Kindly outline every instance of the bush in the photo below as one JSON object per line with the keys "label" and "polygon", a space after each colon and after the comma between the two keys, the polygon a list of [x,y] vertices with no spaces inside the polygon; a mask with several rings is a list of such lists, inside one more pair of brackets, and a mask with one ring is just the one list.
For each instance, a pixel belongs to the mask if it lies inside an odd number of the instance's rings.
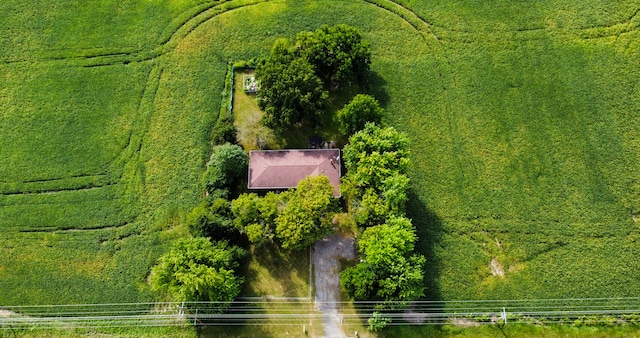
{"label": "bush", "polygon": [[239,294],[243,278],[235,276],[233,269],[238,267],[237,260],[247,252],[237,247],[229,247],[227,243],[223,241],[212,244],[209,239],[201,237],[183,238],[176,241],[170,251],[159,259],[158,264],[153,267],[150,281],[151,285],[155,290],[167,292],[171,295],[174,301],[203,301],[222,302],[221,307],[229,304]]}
{"label": "bush", "polygon": [[221,114],[214,127],[211,133],[212,142],[214,145],[218,145],[226,143],[237,144],[237,131],[234,125],[234,120],[232,115],[226,112]]}
{"label": "bush", "polygon": [[336,119],[339,124],[339,128],[340,132],[347,136],[349,136],[360,130],[364,129],[367,122],[370,122],[380,124],[384,112],[375,98],[365,94],[358,94],[347,104],[337,112]]}
{"label": "bush", "polygon": [[233,226],[233,219],[231,211],[231,205],[229,201],[224,198],[216,198],[212,200],[205,201],[191,211],[187,216],[187,225],[192,235],[197,236],[208,237],[216,241],[226,240],[235,245],[242,244],[241,235],[237,228]]}
{"label": "bush", "polygon": [[212,193],[215,190],[228,188],[235,179],[246,173],[248,162],[248,156],[239,145],[233,145],[229,143],[224,144],[214,147],[210,160],[207,164],[207,170],[205,178],[205,184],[208,192]]}

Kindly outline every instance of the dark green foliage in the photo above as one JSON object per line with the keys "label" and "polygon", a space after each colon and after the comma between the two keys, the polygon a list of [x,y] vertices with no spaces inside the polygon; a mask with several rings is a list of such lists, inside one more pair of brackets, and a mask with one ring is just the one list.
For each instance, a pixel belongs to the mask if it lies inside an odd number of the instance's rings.
{"label": "dark green foliage", "polygon": [[222,302],[221,308],[230,303],[239,293],[243,278],[235,276],[233,271],[238,265],[237,260],[245,254],[244,250],[234,246],[230,247],[223,241],[212,244],[209,239],[201,237],[183,238],[176,241],[170,251],[161,257],[156,266],[152,269],[151,278],[151,284],[154,289],[168,292],[172,297],[174,301],[205,301]]}
{"label": "dark green foliage", "polygon": [[236,144],[237,140],[236,135],[237,135],[237,131],[234,124],[233,116],[226,112],[222,113],[214,126],[211,133],[212,143],[215,145],[220,145],[226,143]]}
{"label": "dark green foliage", "polygon": [[325,25],[313,32],[301,32],[296,37],[296,54],[308,60],[314,68],[316,74],[321,78],[325,85],[335,86],[363,79],[369,70],[371,55],[369,45],[364,41],[356,28],[341,24],[330,27]]}
{"label": "dark green foliage", "polygon": [[328,92],[323,88],[328,87],[336,88],[339,84],[357,80],[365,77],[369,70],[370,54],[369,46],[364,42],[356,29],[345,25],[330,27],[325,25],[314,32],[303,32],[298,34],[293,45],[286,39],[282,38],[275,41],[268,58],[257,66],[255,75],[260,84],[260,89],[257,94],[259,107],[264,111],[263,124],[280,132],[284,132],[290,128],[303,123],[312,126],[318,123],[328,103]]}
{"label": "dark green foliage", "polygon": [[248,162],[248,157],[242,148],[237,145],[233,145],[229,143],[225,143],[214,147],[211,157],[207,165],[207,170],[205,178],[205,184],[207,189],[210,193],[217,189],[225,189],[237,178],[246,173]]}
{"label": "dark green foliage", "polygon": [[364,129],[367,122],[371,122],[380,125],[384,112],[375,98],[365,94],[358,94],[350,102],[337,112],[336,118],[339,124],[340,131],[345,135],[349,136],[360,130]]}
{"label": "dark green foliage", "polygon": [[327,104],[328,94],[324,89],[321,80],[316,76],[312,67],[306,59],[295,57],[288,49],[288,41],[284,39],[278,39],[273,47],[270,56],[257,67],[255,74],[260,84],[258,95],[260,108],[265,112],[263,123],[269,127],[281,131],[303,122],[312,124],[318,121],[320,115]]}
{"label": "dark green foliage", "polygon": [[347,294],[357,300],[375,300],[387,302],[416,300],[424,295],[423,275],[425,259],[422,255],[412,253],[417,239],[415,232],[410,220],[405,218],[391,218],[384,224],[373,226],[366,229],[361,236],[358,242],[358,249],[361,256],[361,263],[344,271],[341,275],[341,284]]}
{"label": "dark green foliage", "polygon": [[321,238],[332,231],[334,227],[332,223],[333,217],[338,210],[337,200],[333,196],[333,186],[327,177],[322,175],[312,177],[308,177],[300,181],[288,200],[283,210],[275,219],[277,236],[281,240],[283,248],[288,248],[297,249],[307,247],[317,239]]}
{"label": "dark green foliage", "polygon": [[237,245],[241,244],[241,235],[239,231],[233,224],[233,216],[231,210],[231,204],[227,199],[219,197],[212,200],[207,200],[203,202],[188,214],[186,223],[189,228],[192,235],[211,238],[211,240],[218,241],[226,240],[233,245]]}

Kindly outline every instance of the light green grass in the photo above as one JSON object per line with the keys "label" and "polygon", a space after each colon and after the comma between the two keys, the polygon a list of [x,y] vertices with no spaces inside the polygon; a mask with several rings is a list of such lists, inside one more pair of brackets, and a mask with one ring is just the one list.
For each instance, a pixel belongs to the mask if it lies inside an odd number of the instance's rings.
{"label": "light green grass", "polygon": [[270,296],[281,297],[310,297],[311,290],[310,283],[310,253],[308,250],[294,251],[283,250],[274,245],[266,245],[259,248],[251,247],[250,254],[242,265],[241,273],[245,278],[245,282],[241,295],[245,297],[266,297]]}
{"label": "light green grass", "polygon": [[257,102],[256,95],[244,92],[244,87],[243,80],[245,76],[251,76],[255,72],[251,69],[236,69],[234,73],[234,87],[233,106],[234,124],[237,130],[237,138],[240,145],[247,151],[260,149],[259,142],[265,144],[267,149],[279,149],[283,147],[283,141],[277,139],[272,130],[264,126],[262,126],[260,122],[264,114],[259,107]]}

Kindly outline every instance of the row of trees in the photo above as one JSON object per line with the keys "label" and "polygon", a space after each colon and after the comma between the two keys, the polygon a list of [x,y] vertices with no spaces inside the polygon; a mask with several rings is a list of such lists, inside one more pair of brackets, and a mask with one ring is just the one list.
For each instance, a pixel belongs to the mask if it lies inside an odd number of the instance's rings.
{"label": "row of trees", "polygon": [[424,296],[424,286],[423,282],[425,257],[414,252],[414,245],[417,239],[415,229],[410,220],[405,217],[405,206],[409,184],[407,173],[410,163],[407,136],[391,127],[384,128],[372,123],[367,123],[364,128],[351,136],[350,142],[343,150],[344,163],[348,171],[342,180],[341,189],[347,200],[349,211],[358,225],[364,229],[357,242],[361,262],[341,273],[341,284],[346,294],[357,300],[377,300],[376,310],[369,319],[369,329],[378,330],[386,326],[390,319],[382,314],[386,311],[395,310],[403,304]]}
{"label": "row of trees", "polygon": [[283,38],[276,41],[268,57],[258,64],[255,75],[261,85],[258,94],[260,108],[265,112],[263,124],[277,131],[283,131],[290,127],[303,123],[316,124],[328,103],[329,91],[353,82],[360,82],[369,70],[371,53],[368,44],[363,41],[361,35],[355,28],[345,25],[339,25],[331,27],[325,25],[313,32],[302,32],[297,34],[293,42]]}

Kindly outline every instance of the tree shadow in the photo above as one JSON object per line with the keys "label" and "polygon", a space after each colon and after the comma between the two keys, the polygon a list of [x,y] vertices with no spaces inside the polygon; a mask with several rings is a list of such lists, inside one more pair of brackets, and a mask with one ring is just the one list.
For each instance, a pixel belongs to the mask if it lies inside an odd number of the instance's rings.
{"label": "tree shadow", "polygon": [[250,253],[241,263],[240,269],[242,275],[245,276],[245,282],[240,296],[261,297],[271,296],[282,297],[309,297],[309,264],[309,251],[291,251],[282,249],[274,244],[267,244],[258,248],[252,248]]}
{"label": "tree shadow", "polygon": [[408,192],[407,213],[407,217],[411,219],[418,235],[418,240],[415,247],[416,251],[424,255],[426,259],[425,274],[424,280],[425,286],[425,299],[431,301],[443,301],[438,281],[441,263],[436,253],[436,248],[441,241],[442,233],[442,221],[435,213],[426,206],[426,204],[414,190],[410,189]]}
{"label": "tree shadow", "polygon": [[376,72],[370,70],[366,75],[363,87],[365,93],[375,98],[379,102],[381,107],[386,108],[389,103],[390,97],[386,89],[386,80]]}

